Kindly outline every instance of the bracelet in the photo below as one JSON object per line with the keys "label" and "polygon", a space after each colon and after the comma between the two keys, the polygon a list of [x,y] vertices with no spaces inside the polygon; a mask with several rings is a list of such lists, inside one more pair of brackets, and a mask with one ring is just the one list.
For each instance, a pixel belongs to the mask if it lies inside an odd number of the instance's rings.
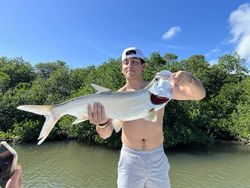
{"label": "bracelet", "polygon": [[104,123],[100,124],[97,124],[97,127],[102,129],[107,127],[109,124],[109,118],[108,121]]}

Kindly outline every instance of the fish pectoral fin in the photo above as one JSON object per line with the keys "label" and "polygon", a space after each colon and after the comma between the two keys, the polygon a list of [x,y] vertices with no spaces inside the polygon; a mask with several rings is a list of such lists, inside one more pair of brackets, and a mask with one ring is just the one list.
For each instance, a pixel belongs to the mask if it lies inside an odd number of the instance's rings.
{"label": "fish pectoral fin", "polygon": [[112,121],[113,127],[116,133],[118,133],[121,129],[124,122],[125,121],[118,120],[114,120]]}
{"label": "fish pectoral fin", "polygon": [[106,88],[96,84],[91,84],[91,85],[97,92],[98,93],[108,91],[110,91],[110,89]]}
{"label": "fish pectoral fin", "polygon": [[145,116],[142,118],[148,121],[156,122],[157,120],[157,114],[155,110],[153,109],[149,111],[146,115],[147,116]]}
{"label": "fish pectoral fin", "polygon": [[73,123],[73,124],[77,124],[85,121],[88,120],[88,116],[82,115],[84,116],[77,117],[77,118]]}

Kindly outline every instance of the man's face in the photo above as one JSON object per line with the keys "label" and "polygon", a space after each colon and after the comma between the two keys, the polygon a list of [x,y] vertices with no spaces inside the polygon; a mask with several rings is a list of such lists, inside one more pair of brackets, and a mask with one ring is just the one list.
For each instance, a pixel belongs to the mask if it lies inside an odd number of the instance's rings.
{"label": "man's face", "polygon": [[136,58],[128,58],[123,61],[122,62],[122,72],[124,75],[126,79],[138,78],[142,77],[142,73],[145,66],[145,62],[144,64],[142,64],[140,59]]}

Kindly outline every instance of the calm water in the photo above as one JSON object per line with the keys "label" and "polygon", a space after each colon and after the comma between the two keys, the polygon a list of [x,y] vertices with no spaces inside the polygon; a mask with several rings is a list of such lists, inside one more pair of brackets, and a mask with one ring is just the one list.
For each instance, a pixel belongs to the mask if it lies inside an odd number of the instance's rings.
{"label": "calm water", "polygon": [[[23,167],[24,171],[23,178],[25,188],[112,188],[116,188],[117,166],[119,155],[119,151],[113,151],[101,147],[85,145],[77,142],[56,142],[50,143],[46,142],[39,146],[34,144],[30,145],[17,145],[13,146],[19,154],[19,162]],[[172,188],[235,188],[250,188],[250,146],[228,145],[217,145],[211,148],[190,149],[186,148],[178,151],[168,151],[168,156],[171,167],[170,175]]]}

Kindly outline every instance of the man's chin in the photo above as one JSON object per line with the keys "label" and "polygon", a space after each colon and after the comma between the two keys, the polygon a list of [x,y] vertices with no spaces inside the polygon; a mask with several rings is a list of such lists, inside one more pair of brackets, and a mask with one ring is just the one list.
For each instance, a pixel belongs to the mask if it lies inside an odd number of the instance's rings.
{"label": "man's chin", "polygon": [[126,77],[127,79],[131,79],[134,78],[132,79],[136,78],[136,74],[130,73],[131,74],[126,74],[125,78]]}
{"label": "man's chin", "polygon": [[135,76],[136,75],[135,72],[127,72],[126,75],[129,76]]}

